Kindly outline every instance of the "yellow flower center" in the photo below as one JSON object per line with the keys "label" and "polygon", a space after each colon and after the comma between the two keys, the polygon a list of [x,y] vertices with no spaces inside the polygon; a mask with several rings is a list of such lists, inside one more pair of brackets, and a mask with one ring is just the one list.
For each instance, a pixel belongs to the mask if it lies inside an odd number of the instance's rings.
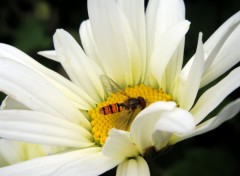
{"label": "yellow flower center", "polygon": [[145,108],[145,102],[147,108],[151,103],[159,101],[171,101],[172,97],[168,94],[164,93],[164,91],[160,89],[154,89],[148,86],[140,85],[132,88],[127,87],[124,91],[125,93],[120,92],[114,93],[109,96],[105,102],[98,103],[96,108],[89,111],[88,112],[91,118],[92,133],[97,144],[104,145],[106,139],[109,131],[113,128],[121,129],[122,130],[129,131],[132,122],[136,116],[141,110]]}

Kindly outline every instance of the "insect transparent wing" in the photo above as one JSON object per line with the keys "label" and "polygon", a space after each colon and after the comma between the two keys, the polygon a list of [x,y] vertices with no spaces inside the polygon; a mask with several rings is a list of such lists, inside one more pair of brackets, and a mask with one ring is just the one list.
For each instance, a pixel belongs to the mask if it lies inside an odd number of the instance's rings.
{"label": "insect transparent wing", "polygon": [[118,116],[115,121],[117,125],[116,128],[119,129],[126,130],[126,131],[130,129],[130,126],[132,122],[136,116],[140,111],[140,109],[138,108],[133,110],[129,110],[123,111],[118,113]]}
{"label": "insect transparent wing", "polygon": [[132,117],[133,119],[134,110],[128,110],[120,112],[117,114],[119,115],[115,120],[116,128],[119,129],[124,130],[128,130],[128,129],[130,126],[132,119],[133,121]]}
{"label": "insect transparent wing", "polygon": [[116,84],[113,80],[106,75],[100,75],[100,79],[105,89],[106,89],[108,93],[114,93],[119,92],[124,95],[128,97],[129,97],[123,90],[120,86]]}

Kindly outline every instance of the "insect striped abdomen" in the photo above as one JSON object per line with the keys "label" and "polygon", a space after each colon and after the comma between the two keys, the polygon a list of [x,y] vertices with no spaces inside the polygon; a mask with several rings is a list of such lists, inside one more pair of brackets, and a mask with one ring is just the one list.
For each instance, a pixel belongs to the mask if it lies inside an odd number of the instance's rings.
{"label": "insect striped abdomen", "polygon": [[122,104],[121,104],[115,103],[117,104],[113,104],[106,106],[105,106],[100,109],[100,113],[106,115],[107,115],[123,111],[124,109],[125,111],[125,109]]}

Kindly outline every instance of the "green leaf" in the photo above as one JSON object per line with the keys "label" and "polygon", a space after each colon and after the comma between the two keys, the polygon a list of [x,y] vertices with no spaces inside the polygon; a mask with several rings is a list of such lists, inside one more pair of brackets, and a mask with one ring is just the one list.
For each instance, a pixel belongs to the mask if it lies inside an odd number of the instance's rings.
{"label": "green leaf", "polygon": [[163,173],[163,176],[217,176],[232,176],[236,174],[235,172],[237,169],[236,163],[233,157],[228,152],[224,150],[219,148],[213,149],[202,149],[198,148],[200,149],[194,149],[190,150],[185,153],[185,157],[181,160],[179,161]]}

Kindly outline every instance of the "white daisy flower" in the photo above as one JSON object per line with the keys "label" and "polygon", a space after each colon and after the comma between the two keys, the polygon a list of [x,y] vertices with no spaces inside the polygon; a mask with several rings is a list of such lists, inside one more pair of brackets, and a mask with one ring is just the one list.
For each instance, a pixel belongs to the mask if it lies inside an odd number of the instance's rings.
{"label": "white daisy flower", "polygon": [[144,0],[88,0],[89,20],[82,22],[80,29],[80,35],[83,48],[65,31],[61,29],[57,30],[54,36],[54,42],[55,50],[42,52],[40,54],[59,62],[66,71],[71,81],[41,65],[19,50],[6,44],[0,44],[0,90],[8,95],[1,105],[0,118],[0,157],[0,175],[8,176],[67,175],[98,175],[117,166],[117,175],[151,175],[145,159],[171,145],[190,137],[204,133],[217,127],[225,121],[235,116],[240,111],[240,98],[236,99],[221,110],[216,116],[206,119],[207,115],[211,112],[232,92],[240,86],[240,67],[233,69],[222,79],[199,96],[199,89],[207,85],[221,76],[240,61],[240,51],[238,47],[240,43],[240,12],[236,14],[227,21],[203,44],[201,32],[199,35],[198,44],[195,54],[183,68],[184,39],[190,24],[185,18],[185,8],[182,0],[151,0],[144,11]]}

